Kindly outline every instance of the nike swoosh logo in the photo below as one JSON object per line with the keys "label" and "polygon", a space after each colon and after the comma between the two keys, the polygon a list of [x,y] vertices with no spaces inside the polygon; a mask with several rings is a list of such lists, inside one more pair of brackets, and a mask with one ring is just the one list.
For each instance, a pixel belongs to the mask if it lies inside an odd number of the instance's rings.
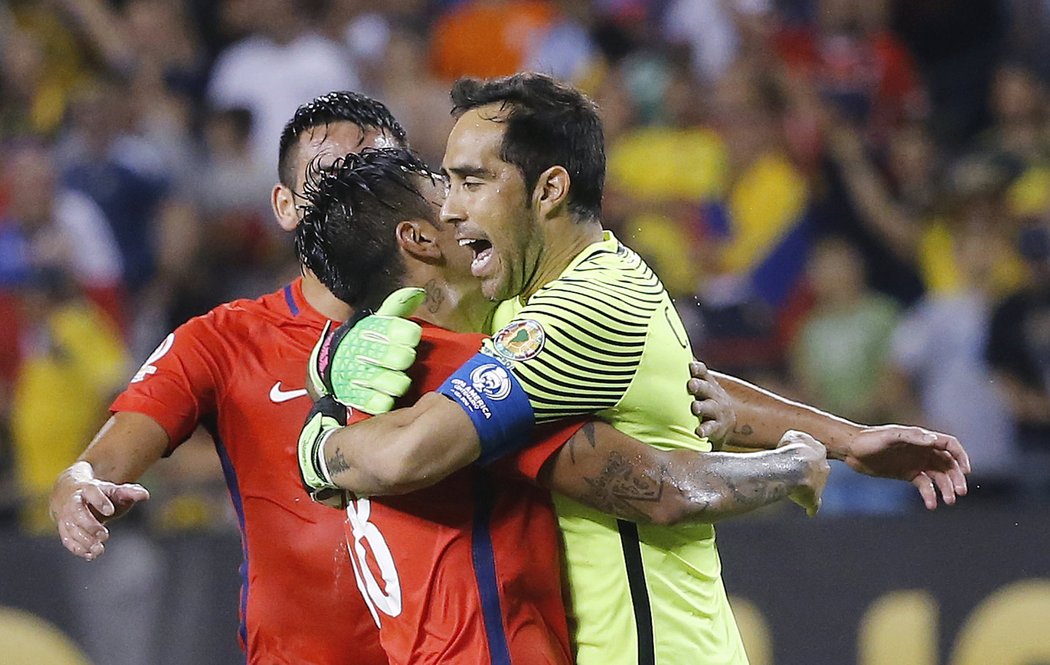
{"label": "nike swoosh logo", "polygon": [[281,403],[307,395],[307,389],[301,389],[285,391],[281,389],[281,382],[279,381],[274,384],[269,393],[270,400],[275,403]]}

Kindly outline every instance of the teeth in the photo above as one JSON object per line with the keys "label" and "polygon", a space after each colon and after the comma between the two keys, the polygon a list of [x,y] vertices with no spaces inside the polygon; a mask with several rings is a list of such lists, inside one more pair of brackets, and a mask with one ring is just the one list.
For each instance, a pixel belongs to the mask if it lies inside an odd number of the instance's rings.
{"label": "teeth", "polygon": [[468,245],[473,242],[475,241],[471,239],[462,239],[460,240],[459,241],[459,246],[463,247]]}

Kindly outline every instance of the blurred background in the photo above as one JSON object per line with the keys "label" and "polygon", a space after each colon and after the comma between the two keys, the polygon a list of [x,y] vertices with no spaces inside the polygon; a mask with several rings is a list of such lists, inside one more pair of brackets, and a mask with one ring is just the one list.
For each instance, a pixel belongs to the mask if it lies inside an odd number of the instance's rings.
{"label": "blurred background", "polygon": [[357,89],[386,102],[407,129],[412,147],[437,166],[450,125],[448,84],[460,75],[497,76],[525,69],[549,72],[582,88],[599,103],[608,140],[605,223],[658,271],[686,321],[696,354],[708,364],[862,423],[913,422],[958,435],[974,462],[970,494],[959,506],[927,516],[909,485],[869,481],[840,468],[832,475],[821,516],[808,522],[784,506],[721,529],[727,580],[755,663],[1049,664],[1050,525],[1050,1],[1028,0],[0,0],[0,606],[0,621],[63,643],[97,663],[234,663],[238,541],[216,456],[203,433],[143,479],[155,498],[117,526],[107,556],[90,566],[61,551],[45,508],[50,485],[105,421],[107,404],[172,327],[227,300],[267,293],[296,276],[295,254],[268,209],[281,128],[299,104],[332,89]]}

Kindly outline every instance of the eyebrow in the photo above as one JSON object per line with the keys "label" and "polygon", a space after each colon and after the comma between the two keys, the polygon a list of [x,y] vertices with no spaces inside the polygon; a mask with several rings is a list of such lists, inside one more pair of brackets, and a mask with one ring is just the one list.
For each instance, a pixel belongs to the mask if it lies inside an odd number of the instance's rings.
{"label": "eyebrow", "polygon": [[450,174],[465,178],[470,176],[492,178],[494,174],[490,171],[481,167],[475,166],[455,166],[447,168],[442,167],[441,171],[442,175],[447,177]]}

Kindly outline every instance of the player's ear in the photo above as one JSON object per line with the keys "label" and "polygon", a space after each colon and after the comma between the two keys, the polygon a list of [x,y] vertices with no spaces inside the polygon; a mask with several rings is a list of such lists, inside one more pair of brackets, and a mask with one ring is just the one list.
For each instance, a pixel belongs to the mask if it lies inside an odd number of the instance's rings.
{"label": "player's ear", "polygon": [[274,186],[271,193],[271,203],[273,211],[278,223],[283,230],[290,232],[294,231],[298,225],[299,219],[296,209],[295,197],[291,188],[288,187],[282,183],[278,182]]}
{"label": "player's ear", "polygon": [[442,252],[436,241],[436,237],[433,231],[433,226],[420,220],[400,221],[395,230],[396,237],[400,247],[406,252],[417,259],[431,261],[442,257]]}
{"label": "player's ear", "polygon": [[535,207],[543,217],[549,217],[559,213],[567,202],[571,180],[567,171],[563,166],[555,165],[545,170],[539,175],[533,194]]}

